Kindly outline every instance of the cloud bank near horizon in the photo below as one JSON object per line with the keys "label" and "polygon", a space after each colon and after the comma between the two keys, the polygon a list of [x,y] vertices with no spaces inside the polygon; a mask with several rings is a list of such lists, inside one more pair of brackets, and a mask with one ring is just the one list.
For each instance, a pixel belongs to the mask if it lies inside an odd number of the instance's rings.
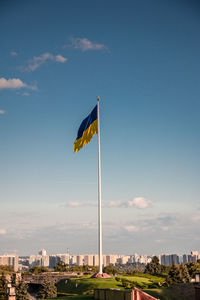
{"label": "cloud bank near horizon", "polygon": [[[152,206],[152,201],[149,200],[143,197],[136,197],[131,200],[125,201],[126,202],[118,201],[112,201],[105,203],[102,204],[103,207],[111,208],[113,207],[120,208],[122,207],[127,208],[134,207],[138,209],[145,209],[151,206]],[[64,206],[71,207],[84,207],[97,206],[97,204],[86,202],[69,202]]]}
{"label": "cloud bank near horizon", "polygon": [[[174,214],[166,213],[162,213],[158,215],[156,214],[135,215],[130,219],[125,219],[122,217],[120,222],[116,220],[108,220],[103,222],[104,252],[112,252],[117,247],[118,251],[123,252],[128,250],[130,251],[154,252],[162,252],[164,248],[166,252],[188,251],[186,245],[193,250],[199,243],[199,229],[198,225],[200,216],[198,212],[196,215],[178,213]],[[79,252],[95,251],[96,247],[97,231],[97,222],[86,216],[81,220],[72,216],[65,217],[66,219],[55,221],[52,217],[52,222],[48,224],[44,222],[40,224],[36,222],[37,214],[29,214],[26,219],[27,224],[24,228],[25,221],[20,226],[20,223],[15,226],[8,223],[7,227],[3,226],[0,230],[0,242],[7,248],[11,240],[20,252],[25,250],[24,254],[33,253],[36,245],[38,249],[44,248],[50,251],[64,251],[66,248],[66,240],[70,248],[71,252],[81,251]],[[23,213],[19,212],[14,218],[21,219]],[[179,249],[175,243],[179,235]],[[37,219],[45,218],[45,214],[41,214]],[[87,237],[88,243],[84,242]]]}

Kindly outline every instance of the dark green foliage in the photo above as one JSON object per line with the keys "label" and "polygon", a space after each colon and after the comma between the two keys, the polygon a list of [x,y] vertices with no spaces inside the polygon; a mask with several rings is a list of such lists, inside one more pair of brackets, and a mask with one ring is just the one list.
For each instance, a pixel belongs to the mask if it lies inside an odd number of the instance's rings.
{"label": "dark green foliage", "polygon": [[154,256],[152,259],[152,261],[146,265],[145,272],[146,273],[148,273],[152,275],[159,275],[161,272],[161,266],[159,262],[159,260],[157,256]]}
{"label": "dark green foliage", "polygon": [[[150,286],[147,283],[143,282],[140,283],[140,282],[128,280],[129,279],[122,278],[121,280],[122,286],[126,289],[131,289],[135,287],[142,289],[146,289]],[[158,284],[155,284],[154,288],[157,288],[158,286]]]}
{"label": "dark green foliage", "polygon": [[119,273],[122,274],[129,275],[133,275],[135,273],[143,273],[145,269],[145,265],[143,263],[139,263],[133,262],[135,263],[118,264],[115,265],[116,269],[117,268]]}
{"label": "dark green foliage", "polygon": [[170,267],[171,266],[163,265],[161,264],[160,266],[161,270],[159,275],[165,276],[169,273]]}
{"label": "dark green foliage", "polygon": [[84,266],[75,266],[69,267],[68,271],[73,272],[79,272],[79,274],[83,272],[89,272],[90,274],[97,273],[98,271],[98,267],[94,266],[90,266],[86,265]]}
{"label": "dark green foliage", "polygon": [[122,278],[121,283],[122,281],[122,286],[126,289],[130,289],[134,287],[135,287],[135,286],[134,282],[128,280],[124,278]]}
{"label": "dark green foliage", "polygon": [[182,263],[179,268],[181,279],[183,283],[191,282],[190,281],[190,276],[188,270],[186,265],[185,267]]}
{"label": "dark green foliage", "polygon": [[186,264],[190,277],[193,278],[195,277],[195,274],[200,273],[200,262],[196,261],[198,262],[194,262],[188,263]]}
{"label": "dark green foliage", "polygon": [[19,282],[19,283],[16,288],[16,300],[28,300],[30,299],[28,294],[28,290],[27,292],[28,286],[24,283],[26,282],[23,281]]}
{"label": "dark green foliage", "polygon": [[36,266],[32,268],[28,271],[34,274],[38,274],[46,272],[49,272],[49,269],[47,267],[43,266]]}
{"label": "dark green foliage", "polygon": [[115,280],[119,282],[122,280],[118,277],[115,277]]}
{"label": "dark green foliage", "polygon": [[65,262],[61,261],[60,262],[59,261],[55,267],[54,266],[54,271],[59,272],[65,272],[69,269],[69,265],[64,263]]}
{"label": "dark green foliage", "polygon": [[103,272],[106,273],[114,275],[119,273],[118,272],[117,268],[115,268],[115,267],[111,265],[109,266],[104,267]]}
{"label": "dark green foliage", "polygon": [[154,282],[154,283],[148,285],[148,289],[153,289],[162,287],[161,286],[161,284],[159,283]]}
{"label": "dark green foliage", "polygon": [[12,287],[15,287],[16,289],[16,276],[17,275],[13,274],[11,276],[11,283]]}
{"label": "dark green foliage", "polygon": [[3,272],[7,271],[8,272],[14,272],[14,267],[13,266],[1,265],[0,266],[0,273]]}
{"label": "dark green foliage", "polygon": [[175,262],[173,262],[168,274],[166,281],[166,282],[168,286],[176,283],[180,283],[182,282],[180,270],[178,266],[173,263]]}
{"label": "dark green foliage", "polygon": [[2,275],[0,279],[0,300],[4,300],[6,299],[7,289],[7,281],[3,272]]}
{"label": "dark green foliage", "polygon": [[42,299],[50,298],[54,298],[57,297],[57,289],[53,281],[52,281],[48,279],[46,279],[43,284],[42,287],[38,293],[37,298]]}

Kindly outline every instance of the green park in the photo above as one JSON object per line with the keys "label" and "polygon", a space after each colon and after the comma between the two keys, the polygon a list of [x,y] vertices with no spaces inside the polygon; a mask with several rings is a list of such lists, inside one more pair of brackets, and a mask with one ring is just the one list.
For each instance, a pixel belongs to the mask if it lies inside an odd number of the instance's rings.
{"label": "green park", "polygon": [[[195,299],[195,288],[198,284],[194,282],[195,274],[200,273],[200,261],[179,266],[174,264],[170,266],[165,266],[160,264],[158,259],[155,255],[151,262],[146,265],[144,272],[140,272],[136,269],[132,272],[125,272],[121,266],[108,266],[103,269],[108,274],[110,274],[110,278],[91,278],[91,275],[94,273],[95,269],[88,266],[80,267],[71,267],[60,261],[53,270],[43,267],[35,266],[28,271],[21,274],[21,280],[17,282],[12,281],[12,276],[17,274],[13,272],[12,267],[1,266],[0,273],[0,299],[3,300],[7,299],[6,296],[7,286],[8,288],[7,276],[11,276],[12,285],[16,287],[16,300],[41,299],[73,300],[94,299],[94,289],[106,289],[129,290],[135,288],[135,287],[160,300],[191,300]],[[44,280],[38,289],[37,285],[37,291],[33,288],[35,284],[27,283],[26,279],[26,275],[35,277],[43,275]],[[52,273],[55,278],[59,276],[72,275],[55,283],[52,279]],[[29,290],[32,285],[32,291]]]}

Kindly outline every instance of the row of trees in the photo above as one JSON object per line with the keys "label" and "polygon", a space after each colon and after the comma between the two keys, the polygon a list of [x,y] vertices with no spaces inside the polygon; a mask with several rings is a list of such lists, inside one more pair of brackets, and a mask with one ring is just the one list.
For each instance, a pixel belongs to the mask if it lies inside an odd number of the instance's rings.
{"label": "row of trees", "polygon": [[72,266],[70,267],[67,263],[66,265],[63,261],[59,261],[61,262],[58,262],[56,266],[54,267],[54,271],[59,272],[75,272],[92,273],[96,273],[98,271],[98,267],[96,266],[90,266],[86,265],[82,266]]}
{"label": "row of trees", "polygon": [[184,283],[189,282],[192,277],[193,279],[196,273],[200,273],[200,259],[196,262],[188,263],[185,265],[181,264],[180,266],[174,264],[174,261],[171,266],[160,265],[158,257],[154,256],[151,262],[147,264],[147,265],[145,269],[145,273],[148,273],[152,275],[156,275],[165,276],[166,278],[166,284],[169,285],[176,283]]}
{"label": "row of trees", "polygon": [[[98,267],[94,266],[87,266],[89,265],[81,266],[71,266],[71,267],[67,264],[66,264],[62,261],[61,261],[57,263],[57,265],[52,269],[56,272],[76,272],[91,273],[95,273],[98,271]],[[35,274],[39,274],[47,272],[51,272],[49,271],[51,270],[44,266],[35,266],[31,268],[30,268],[28,272],[29,273]]]}
{"label": "row of trees", "polygon": [[170,266],[170,268],[166,281],[166,285],[169,286],[173,284],[180,283],[186,283],[190,281],[190,276],[188,271],[187,266],[186,266],[182,264],[179,266],[175,265],[173,261],[171,268]]}

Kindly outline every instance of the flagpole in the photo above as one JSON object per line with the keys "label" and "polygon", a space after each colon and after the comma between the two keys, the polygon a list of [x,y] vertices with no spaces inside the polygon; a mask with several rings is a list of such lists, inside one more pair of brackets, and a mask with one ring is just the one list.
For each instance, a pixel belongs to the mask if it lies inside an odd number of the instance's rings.
{"label": "flagpole", "polygon": [[103,265],[102,256],[102,221],[101,202],[101,165],[100,146],[100,127],[99,108],[99,104],[100,98],[98,95],[97,100],[97,114],[98,132],[98,231],[99,249],[99,273],[100,275],[103,274],[102,265]]}

